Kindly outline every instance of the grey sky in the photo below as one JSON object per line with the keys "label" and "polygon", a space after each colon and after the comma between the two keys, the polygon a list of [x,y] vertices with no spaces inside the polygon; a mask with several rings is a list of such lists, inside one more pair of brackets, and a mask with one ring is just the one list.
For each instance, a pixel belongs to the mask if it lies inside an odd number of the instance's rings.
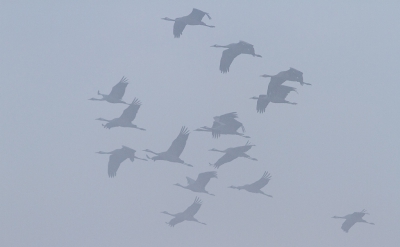
{"label": "grey sky", "polygon": [[[400,40],[399,3],[395,1],[377,2],[349,1],[285,1],[225,1],[66,1],[57,4],[52,1],[3,1],[0,10],[0,78],[2,85],[0,92],[1,125],[0,168],[0,246],[300,246],[353,247],[398,246],[400,242],[399,151],[399,81],[396,73],[399,69]],[[137,150],[137,156],[144,157],[143,148],[164,152],[185,124],[190,130],[213,123],[211,117],[236,110],[255,146],[247,153],[259,161],[238,159],[217,169],[219,179],[212,179],[206,188],[217,196],[194,193],[171,185],[185,182],[185,176],[196,177],[199,172],[215,170],[207,163],[216,161],[221,154],[207,151],[212,148],[222,149],[246,144],[246,139],[236,136],[224,136],[213,140],[210,133],[192,132],[181,158],[195,167],[166,162],[124,161],[113,180],[107,177],[108,156],[95,154],[96,150],[110,151],[125,145]],[[249,98],[266,92],[269,80],[259,77],[263,73],[274,74],[293,67],[303,72],[305,81],[314,85],[301,87],[298,83],[284,83],[298,88],[299,94],[291,93],[288,98],[299,105],[270,104],[263,115],[256,112],[256,102]],[[95,117],[113,118],[120,115],[126,105],[87,101],[98,91],[107,93],[124,75],[130,80],[124,98],[129,103],[136,97],[143,102],[134,123],[148,131],[122,128],[104,129]],[[209,48],[215,44],[226,45],[240,40],[251,42],[262,59],[243,54],[234,60],[228,74],[219,73],[219,62],[223,49]],[[213,18],[204,22],[217,27],[187,26],[180,39],[173,39],[172,23],[159,19],[163,17],[175,18],[189,14],[193,7],[206,11]],[[165,223],[171,219],[160,211],[180,212],[192,203],[197,194],[204,202],[196,217],[208,226],[185,221],[171,229]],[[229,185],[241,185],[258,180],[265,171],[271,172],[272,180],[263,190],[275,198],[228,189]],[[343,221],[329,218],[335,215],[345,215],[366,208],[370,213],[364,217],[377,225],[356,224],[347,235],[340,228]]]}

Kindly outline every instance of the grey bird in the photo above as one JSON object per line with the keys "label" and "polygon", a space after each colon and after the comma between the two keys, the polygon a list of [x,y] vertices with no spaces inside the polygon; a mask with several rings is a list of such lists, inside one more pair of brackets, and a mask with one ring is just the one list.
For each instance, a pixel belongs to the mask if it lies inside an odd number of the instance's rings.
{"label": "grey bird", "polygon": [[148,160],[140,158],[135,155],[136,151],[135,150],[125,146],[122,146],[122,148],[114,150],[110,152],[106,152],[100,151],[95,153],[102,154],[112,154],[109,156],[108,169],[108,173],[109,177],[115,177],[116,173],[119,168],[120,164],[129,158],[132,162],[136,159],[146,161]]}
{"label": "grey bird", "polygon": [[161,19],[168,21],[174,21],[173,32],[173,34],[175,38],[179,38],[182,34],[183,30],[185,29],[186,25],[199,25],[206,26],[212,28],[216,27],[214,26],[208,25],[203,22],[202,19],[206,14],[209,19],[211,19],[210,15],[207,13],[198,9],[194,8],[193,9],[192,11],[189,15],[173,19],[166,17]]}
{"label": "grey bird", "polygon": [[297,93],[296,89],[293,87],[291,87],[283,85],[278,85],[274,87],[269,87],[266,95],[259,95],[259,97],[254,96],[249,99],[257,99],[257,102],[256,109],[258,113],[264,113],[266,108],[270,102],[273,103],[285,103],[289,104],[296,105],[297,103],[290,102],[286,100],[286,96],[287,97],[289,93],[293,91]]}
{"label": "grey bird", "polygon": [[224,150],[218,150],[214,148],[208,151],[213,151],[225,153],[220,159],[218,159],[216,163],[212,164],[210,163],[211,166],[213,166],[218,169],[220,166],[224,164],[232,161],[239,157],[241,157],[256,161],[258,160],[256,159],[251,157],[244,152],[246,152],[256,145],[251,145],[248,141],[244,146],[240,146],[236,147],[228,148]]}
{"label": "grey bird", "polygon": [[[251,138],[248,136],[244,135],[245,129],[242,123],[235,119],[238,118],[238,117],[236,112],[233,112],[225,114],[219,116],[215,116],[214,119],[213,124],[211,128],[206,126],[204,126],[195,130],[196,131],[200,131],[211,132],[213,138],[219,138],[221,134],[222,135],[237,135],[241,136],[245,138]],[[236,132],[240,127],[243,133]]]}
{"label": "grey bird", "polygon": [[188,185],[186,186],[184,186],[178,183],[174,184],[174,185],[196,192],[205,193],[214,196],[214,194],[210,194],[209,192],[205,190],[205,186],[207,185],[211,178],[217,178],[217,173],[214,171],[208,171],[210,172],[205,172],[198,174],[198,176],[196,180],[192,179],[193,178],[186,177]]}
{"label": "grey bird", "polygon": [[269,87],[274,87],[278,85],[282,85],[285,81],[294,81],[299,82],[302,86],[305,85],[312,85],[309,83],[307,83],[303,81],[303,73],[300,71],[293,68],[290,68],[290,69],[286,71],[282,71],[275,75],[270,75],[264,74],[260,76],[262,77],[271,78],[269,85]]}
{"label": "grey bird", "polygon": [[154,161],[159,160],[163,160],[171,162],[184,164],[184,165],[192,167],[192,165],[186,163],[181,159],[179,158],[183,151],[190,133],[189,133],[188,129],[184,126],[183,126],[179,134],[175,140],[172,143],[168,150],[164,152],[158,153],[155,152],[148,149],[144,150],[143,151],[155,154],[156,156],[151,157],[147,156],[148,158],[153,160]]}
{"label": "grey bird", "polygon": [[202,204],[202,201],[197,197],[196,197],[194,202],[193,202],[191,206],[190,206],[184,211],[176,214],[172,214],[165,211],[161,212],[162,213],[175,217],[168,222],[166,222],[170,227],[174,227],[175,225],[184,221],[193,221],[201,224],[206,225],[206,223],[201,222],[197,220],[194,216],[198,211],[200,208]]}
{"label": "grey bird", "polygon": [[331,218],[341,219],[345,219],[344,223],[342,224],[341,228],[344,232],[348,233],[349,229],[357,222],[371,224],[371,225],[375,225],[374,223],[368,222],[361,218],[366,214],[368,214],[364,208],[361,212],[355,212],[351,214],[345,216],[339,217],[341,216],[334,216]]}
{"label": "grey bird", "polygon": [[131,122],[136,118],[136,116],[138,111],[141,105],[141,103],[136,97],[131,104],[125,109],[120,117],[109,120],[102,118],[97,118],[96,120],[109,122],[107,124],[103,124],[104,128],[106,128],[110,129],[116,127],[126,127],[139,129],[144,131],[146,129],[140,128]]}
{"label": "grey bird", "polygon": [[238,55],[243,54],[248,54],[253,56],[254,57],[262,57],[261,55],[255,54],[255,50],[253,45],[249,43],[242,41],[237,42],[239,43],[233,43],[226,45],[214,45],[210,47],[223,48],[229,48],[222,52],[222,56],[220,62],[220,69],[221,73],[225,73],[229,72],[230,65],[231,65],[233,61]]}
{"label": "grey bird", "polygon": [[123,78],[114,86],[113,87],[111,91],[108,95],[104,94],[100,94],[99,90],[97,94],[102,96],[102,98],[100,99],[95,98],[91,98],[88,100],[99,101],[106,101],[110,103],[118,103],[129,104],[124,101],[122,101],[122,97],[124,96],[125,91],[128,84],[127,80],[125,77],[121,77]]}
{"label": "grey bird", "polygon": [[229,188],[235,189],[242,190],[242,189],[252,193],[257,193],[262,194],[269,197],[273,197],[272,196],[267,194],[260,190],[262,188],[268,184],[271,179],[271,177],[269,173],[268,172],[264,172],[263,176],[257,181],[251,184],[247,184],[242,186],[230,186]]}

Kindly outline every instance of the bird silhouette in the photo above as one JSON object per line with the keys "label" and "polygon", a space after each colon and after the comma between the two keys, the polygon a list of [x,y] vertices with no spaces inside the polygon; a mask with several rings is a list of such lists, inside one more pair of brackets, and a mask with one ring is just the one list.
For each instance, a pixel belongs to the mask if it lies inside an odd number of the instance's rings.
{"label": "bird silhouette", "polygon": [[110,103],[118,103],[129,104],[124,101],[122,101],[122,98],[125,92],[126,88],[128,84],[127,80],[125,77],[121,77],[123,78],[114,86],[113,87],[111,91],[108,95],[104,94],[101,94],[98,90],[98,95],[100,95],[103,97],[100,99],[95,98],[91,98],[88,100],[99,101],[106,101]]}
{"label": "bird silhouette", "polygon": [[205,186],[207,185],[211,178],[217,178],[217,173],[214,171],[208,171],[210,172],[205,172],[198,174],[198,176],[196,180],[194,180],[188,177],[186,177],[188,185],[186,186],[184,186],[178,183],[174,184],[174,185],[190,190],[194,192],[199,192],[208,194],[214,196],[214,194],[210,194],[209,192],[205,190]]}
{"label": "bird silhouette", "polygon": [[232,161],[239,157],[243,157],[252,160],[257,161],[257,159],[251,157],[244,152],[246,152],[251,149],[251,147],[255,146],[256,145],[251,145],[248,141],[244,146],[240,146],[236,147],[228,148],[224,150],[218,150],[214,148],[208,151],[213,151],[225,153],[220,159],[218,159],[216,163],[212,164],[210,163],[211,166],[213,166],[218,169],[220,166],[224,164]]}
{"label": "bird silhouette", "polygon": [[286,98],[290,92],[294,91],[297,92],[295,88],[287,86],[281,85],[277,85],[274,87],[269,87],[266,95],[259,95],[259,97],[254,96],[249,99],[257,99],[257,102],[256,109],[258,113],[264,113],[266,108],[270,102],[275,103],[285,103],[289,104],[296,105],[297,103],[290,102],[286,100]]}
{"label": "bird silhouette", "polygon": [[180,163],[192,167],[192,165],[186,163],[178,157],[182,154],[182,153],[184,149],[189,135],[189,131],[186,127],[182,127],[180,132],[176,139],[174,140],[168,150],[164,152],[158,153],[155,152],[148,149],[144,150],[143,151],[155,154],[156,156],[151,157],[147,156],[148,158],[153,160],[154,161],[159,160],[163,160],[176,163]]}
{"label": "bird silhouette", "polygon": [[193,221],[201,224],[206,225],[206,223],[201,222],[197,220],[194,216],[198,211],[200,208],[202,204],[202,202],[197,196],[194,201],[191,206],[190,206],[184,211],[176,214],[172,214],[165,211],[161,212],[162,213],[173,216],[175,217],[168,222],[166,222],[170,227],[174,227],[175,225],[184,221]]}
{"label": "bird silhouette", "polygon": [[102,154],[111,154],[109,158],[108,167],[108,173],[109,177],[115,177],[116,173],[119,168],[120,164],[128,158],[133,162],[135,158],[141,160],[148,161],[145,159],[140,158],[135,155],[136,151],[135,150],[125,146],[122,146],[122,148],[114,150],[110,152],[106,152],[100,151],[95,153]]}
{"label": "bird silhouette", "polygon": [[286,71],[282,71],[275,75],[269,75],[265,74],[261,75],[261,77],[272,78],[270,79],[269,88],[274,87],[280,85],[281,85],[286,81],[294,81],[299,82],[302,86],[305,85],[312,85],[309,83],[307,83],[303,81],[303,73],[300,71],[293,68],[290,68],[290,69]]}
{"label": "bird silhouette", "polygon": [[239,41],[238,43],[233,43],[226,45],[214,45],[210,47],[221,48],[229,48],[222,52],[222,56],[220,62],[220,69],[221,73],[225,73],[229,72],[230,65],[231,65],[233,61],[238,55],[243,54],[248,54],[253,56],[254,57],[262,57],[261,55],[255,54],[254,46],[253,45],[243,41]]}
{"label": "bird silhouette", "polygon": [[211,19],[210,15],[207,13],[198,9],[194,8],[193,8],[192,12],[189,15],[173,19],[166,17],[161,19],[168,21],[174,21],[173,32],[173,34],[175,38],[179,38],[182,34],[183,30],[185,29],[186,25],[199,25],[206,26],[212,28],[216,27],[214,26],[208,25],[203,22],[202,19],[206,14],[209,19]]}
{"label": "bird silhouette", "polygon": [[257,181],[251,184],[247,184],[242,186],[232,186],[228,187],[231,188],[241,190],[243,189],[249,192],[253,193],[257,193],[262,194],[269,197],[273,197],[272,196],[267,194],[260,190],[262,188],[268,184],[271,179],[271,177],[269,173],[268,172],[264,172],[263,176]]}
{"label": "bird silhouette", "polygon": [[[215,116],[214,119],[213,124],[211,128],[206,126],[204,126],[195,130],[196,131],[200,131],[211,132],[213,138],[219,138],[221,134],[222,135],[237,135],[241,136],[245,138],[251,138],[248,136],[244,135],[245,129],[242,123],[235,119],[238,117],[236,112],[233,112],[225,114],[219,116]],[[240,127],[243,133],[236,132]]]}
{"label": "bird silhouette", "polygon": [[374,223],[368,222],[361,218],[366,214],[368,214],[364,208],[361,212],[355,212],[351,214],[345,216],[339,217],[341,216],[334,216],[331,218],[341,219],[345,219],[344,223],[342,224],[341,228],[344,232],[348,233],[349,229],[357,222],[371,224],[371,225],[375,225]]}
{"label": "bird silhouette", "polygon": [[109,120],[102,118],[97,118],[96,120],[109,122],[107,124],[103,124],[104,128],[106,128],[110,129],[116,127],[126,127],[135,128],[141,130],[145,130],[145,129],[137,127],[138,126],[132,123],[132,122],[135,118],[138,111],[141,105],[141,102],[137,99],[135,98],[131,104],[125,109],[120,117]]}

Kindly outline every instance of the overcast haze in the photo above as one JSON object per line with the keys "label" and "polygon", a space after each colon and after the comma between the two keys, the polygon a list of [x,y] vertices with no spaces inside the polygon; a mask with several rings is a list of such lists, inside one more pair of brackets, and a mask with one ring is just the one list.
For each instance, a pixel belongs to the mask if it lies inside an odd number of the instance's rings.
{"label": "overcast haze", "polygon": [[[285,1],[225,1],[65,1],[61,3],[46,1],[3,1],[0,10],[1,147],[0,188],[0,246],[255,246],[394,247],[400,245],[399,146],[399,68],[400,40],[399,3],[395,1],[378,2],[349,1]],[[185,176],[195,178],[199,172],[216,170],[207,163],[213,163],[222,155],[208,150],[244,145],[247,139],[236,136],[223,136],[213,140],[210,133],[194,132],[196,128],[212,124],[212,117],[233,111],[237,112],[254,147],[247,153],[259,161],[240,158],[218,169],[218,178],[210,181],[206,189],[217,196],[196,193],[171,185],[186,182]],[[107,175],[108,155],[97,155],[95,151],[110,151],[125,145],[137,150],[137,156],[144,157],[143,149],[166,151],[183,126],[192,130],[181,158],[195,167],[161,161],[124,161],[113,179]],[[291,67],[304,72],[304,80],[313,86],[301,86],[296,81],[284,84],[298,88],[298,94],[292,92],[287,99],[299,105],[269,104],[264,115],[256,112],[256,101],[248,98],[266,93],[269,80],[259,75],[277,73]],[[143,102],[134,123],[148,131],[126,128],[104,129],[96,118],[112,119],[120,115],[127,105],[87,100],[98,92],[107,93],[124,75],[130,80],[123,99],[130,103],[136,97]],[[223,49],[209,48],[213,44],[226,45],[240,40],[251,43],[262,59],[242,54],[233,61],[228,74],[220,74],[219,63]],[[178,40],[172,33],[173,22],[162,21],[162,17],[178,18],[189,14],[194,7],[209,13],[213,19],[203,18],[204,22],[217,27],[187,26]],[[171,228],[164,223],[172,218],[159,212],[164,210],[173,213],[184,211],[198,195],[204,203],[195,217],[207,226],[186,221]],[[274,198],[226,188],[256,181],[266,171],[270,172],[273,180],[262,190]],[[347,234],[340,229],[343,220],[331,219],[335,215],[342,216],[365,208],[370,214],[363,217],[377,225],[355,224]]]}

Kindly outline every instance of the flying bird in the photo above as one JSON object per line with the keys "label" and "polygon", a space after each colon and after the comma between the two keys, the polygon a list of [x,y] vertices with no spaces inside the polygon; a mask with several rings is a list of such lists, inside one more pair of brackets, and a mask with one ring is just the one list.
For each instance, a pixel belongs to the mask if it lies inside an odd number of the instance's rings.
{"label": "flying bird", "polygon": [[178,183],[177,183],[173,185],[179,186],[186,189],[190,190],[194,192],[199,192],[208,194],[214,196],[214,194],[210,194],[209,192],[205,190],[205,186],[207,185],[211,178],[217,178],[217,173],[214,171],[208,171],[210,172],[205,172],[198,174],[198,176],[196,180],[192,179],[193,178],[186,177],[188,185],[186,186],[184,186]]}
{"label": "flying bird", "polygon": [[124,127],[135,128],[141,130],[145,130],[145,129],[137,127],[138,126],[132,123],[132,122],[135,118],[138,111],[141,105],[141,103],[136,97],[131,104],[125,109],[120,117],[112,119],[113,120],[107,120],[103,118],[97,118],[96,120],[109,122],[107,124],[103,124],[104,128],[106,128],[110,129],[114,127]]}
{"label": "flying bird", "polygon": [[175,22],[173,28],[173,34],[175,38],[179,38],[182,34],[183,30],[185,29],[186,25],[201,25],[206,26],[212,28],[216,27],[214,26],[208,25],[203,22],[202,19],[206,14],[209,19],[211,19],[210,15],[207,13],[198,9],[194,8],[193,9],[192,11],[189,15],[173,19],[166,17],[161,19],[168,21],[173,21]]}
{"label": "flying bird", "polygon": [[275,103],[285,103],[289,104],[296,105],[297,103],[290,102],[286,100],[286,98],[290,92],[295,91],[293,92],[297,92],[295,88],[283,85],[278,85],[274,87],[269,87],[266,95],[259,95],[259,97],[254,96],[249,99],[257,99],[257,104],[256,109],[258,113],[264,113],[266,108],[270,102]]}
{"label": "flying bird", "polygon": [[290,68],[290,69],[286,71],[282,71],[275,75],[270,75],[264,74],[260,76],[262,77],[271,78],[269,85],[269,87],[274,87],[278,85],[282,85],[285,81],[294,81],[299,82],[302,86],[305,85],[312,85],[309,83],[307,83],[303,81],[303,73],[300,71],[293,68]]}
{"label": "flying bird", "polygon": [[174,140],[168,150],[164,152],[158,153],[152,151],[148,149],[144,150],[143,151],[155,154],[156,156],[151,157],[147,156],[148,158],[153,160],[154,161],[159,160],[163,160],[176,163],[180,163],[192,167],[192,165],[186,163],[181,159],[179,157],[182,153],[185,147],[187,140],[189,136],[189,132],[187,128],[186,127],[182,127],[180,132],[176,139]]}
{"label": "flying bird", "polygon": [[201,222],[197,220],[194,216],[198,211],[200,208],[202,204],[202,201],[197,197],[196,197],[194,202],[193,202],[191,206],[190,206],[184,211],[176,214],[172,214],[165,211],[161,212],[162,213],[173,216],[175,217],[168,222],[166,222],[170,227],[174,227],[175,225],[184,221],[193,221],[201,224],[206,225],[206,223]]}
{"label": "flying bird", "polygon": [[262,57],[261,55],[255,54],[254,46],[253,45],[243,41],[239,41],[238,43],[234,43],[223,46],[224,45],[214,45],[210,47],[223,48],[229,48],[222,52],[222,56],[220,62],[220,69],[221,73],[225,73],[229,72],[230,65],[231,65],[233,61],[238,55],[243,54],[248,54],[253,56],[254,57]]}
{"label": "flying bird", "polygon": [[361,212],[355,212],[351,214],[341,217],[337,216],[333,216],[332,218],[336,218],[345,219],[344,223],[342,224],[341,228],[344,232],[348,233],[349,229],[356,223],[358,222],[365,223],[373,225],[375,225],[374,223],[368,222],[361,218],[366,214],[368,214],[364,208]]}
{"label": "flying bird", "polygon": [[100,99],[95,98],[91,98],[88,100],[99,101],[106,101],[110,103],[118,103],[129,104],[124,101],[122,101],[122,97],[124,96],[125,91],[128,84],[127,80],[125,77],[121,77],[123,78],[114,86],[113,87],[111,91],[108,95],[104,94],[101,94],[98,90],[98,95],[100,95],[103,97]]}
{"label": "flying bird", "polygon": [[110,152],[106,152],[100,151],[96,153],[101,154],[111,154],[109,158],[108,167],[108,173],[109,177],[115,177],[116,173],[119,168],[120,164],[129,158],[132,162],[133,162],[135,158],[141,160],[148,161],[145,159],[140,158],[135,155],[136,151],[135,150],[125,146],[121,146],[123,147]]}
{"label": "flying bird", "polygon": [[242,186],[232,186],[228,187],[231,188],[241,190],[243,189],[249,192],[253,193],[257,193],[262,194],[269,197],[273,197],[272,196],[267,194],[260,190],[262,188],[268,184],[271,179],[271,177],[269,173],[268,172],[264,172],[263,176],[257,181],[251,184],[247,184]]}
{"label": "flying bird", "polygon": [[218,169],[220,166],[224,164],[232,161],[239,157],[243,157],[252,160],[257,161],[257,159],[251,157],[244,152],[246,152],[256,145],[251,145],[248,141],[244,146],[240,146],[236,147],[228,148],[224,150],[218,150],[214,148],[208,151],[213,151],[225,153],[215,164],[211,164],[209,165],[213,166]]}
{"label": "flying bird", "polygon": [[[204,126],[195,130],[196,131],[200,131],[211,132],[213,138],[219,138],[221,134],[224,135],[237,135],[241,136],[245,138],[251,138],[248,136],[244,135],[245,129],[242,123],[235,119],[238,117],[236,112],[232,112],[230,113],[224,114],[219,116],[215,116],[214,119],[213,124],[211,128],[206,126]],[[236,132],[240,127],[243,133]]]}

